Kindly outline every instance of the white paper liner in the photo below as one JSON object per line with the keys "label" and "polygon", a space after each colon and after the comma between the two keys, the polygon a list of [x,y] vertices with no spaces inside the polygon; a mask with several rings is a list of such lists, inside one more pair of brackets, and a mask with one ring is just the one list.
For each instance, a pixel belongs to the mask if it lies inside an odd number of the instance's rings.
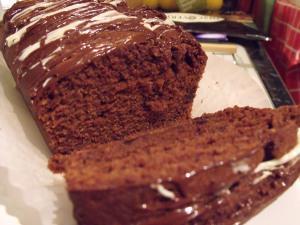
{"label": "white paper liner", "polygon": [[199,88],[194,102],[192,115],[195,117],[199,116],[203,113],[208,112],[215,112],[223,109],[227,107],[240,106],[250,106],[260,108],[272,107],[272,104],[265,90],[253,79],[245,73],[244,69],[213,55],[209,55],[209,59],[207,65],[203,78],[199,84]]}

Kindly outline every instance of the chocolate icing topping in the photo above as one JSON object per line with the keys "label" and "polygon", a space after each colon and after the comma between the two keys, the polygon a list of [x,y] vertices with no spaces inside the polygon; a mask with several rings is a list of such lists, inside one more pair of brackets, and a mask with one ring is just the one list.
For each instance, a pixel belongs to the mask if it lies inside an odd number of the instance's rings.
{"label": "chocolate icing topping", "polygon": [[12,62],[9,66],[13,73],[18,86],[26,97],[28,102],[32,101],[38,95],[39,91],[61,77],[78,71],[96,58],[101,57],[112,52],[117,48],[120,48],[137,43],[146,42],[150,39],[162,38],[167,35],[173,35],[172,31],[176,30],[163,14],[151,11],[147,14],[147,9],[140,9],[145,16],[141,17],[139,11],[133,11],[123,6],[118,6],[122,1],[101,2],[89,0],[69,0],[57,1],[53,0],[48,2],[40,1],[21,1],[16,3],[4,16],[5,32],[3,51],[6,56],[8,62]]}

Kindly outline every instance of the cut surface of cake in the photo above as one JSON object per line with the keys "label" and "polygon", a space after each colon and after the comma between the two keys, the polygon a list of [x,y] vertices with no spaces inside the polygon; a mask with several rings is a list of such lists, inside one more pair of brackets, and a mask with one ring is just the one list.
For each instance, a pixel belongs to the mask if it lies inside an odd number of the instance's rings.
{"label": "cut surface of cake", "polygon": [[119,139],[136,132],[161,126],[167,123],[186,119],[190,117],[192,102],[207,59],[199,44],[192,36],[167,20],[166,16],[159,12],[145,8],[130,10],[123,1],[103,1],[81,0],[44,1],[31,0],[17,2],[5,13],[2,28],[3,35],[1,43],[2,52],[15,80],[45,139],[53,153],[66,154],[87,144],[94,143],[102,143]]}
{"label": "cut surface of cake", "polygon": [[[285,161],[281,161],[297,143],[297,120],[300,114],[299,107],[283,108],[276,110],[266,109],[240,108],[236,107],[212,114],[207,114],[189,121],[181,123],[169,128],[163,128],[123,140],[102,145],[93,144],[85,147],[69,156],[64,164],[64,171],[69,193],[74,205],[74,215],[80,225],[121,224],[157,225],[208,224],[232,224],[240,221],[244,222],[272,201],[288,187],[278,185],[282,181],[286,181],[288,186],[293,183],[300,172],[300,166],[298,160],[298,155]],[[238,210],[240,190],[245,190],[245,196],[240,197],[241,203],[249,199],[254,201],[250,208],[243,207]],[[264,163],[276,160],[280,162],[275,169],[258,169]],[[260,190],[265,190],[274,183],[278,184],[264,196]],[[228,208],[223,204],[219,207],[224,198],[226,202],[230,203]],[[289,173],[294,174],[290,178],[285,176]],[[220,212],[220,218],[213,211]],[[230,198],[225,196],[230,190]],[[253,187],[249,185],[250,181],[254,183]],[[233,214],[240,211],[240,216]],[[265,171],[269,172],[268,176],[264,175]]]}

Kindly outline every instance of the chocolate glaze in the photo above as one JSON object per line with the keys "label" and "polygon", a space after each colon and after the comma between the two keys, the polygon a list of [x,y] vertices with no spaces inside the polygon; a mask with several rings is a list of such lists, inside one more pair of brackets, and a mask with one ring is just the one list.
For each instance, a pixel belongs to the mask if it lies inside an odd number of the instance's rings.
{"label": "chocolate glaze", "polygon": [[[262,175],[263,172],[251,173],[243,177],[237,182],[220,191],[210,195],[203,196],[193,200],[186,201],[174,208],[168,208],[153,210],[143,204],[138,208],[132,209],[131,204],[124,206],[117,205],[117,201],[124,202],[124,198],[131,198],[134,205],[135,199],[128,195],[129,190],[123,190],[116,196],[109,192],[100,194],[99,192],[93,190],[86,192],[74,191],[70,190],[70,195],[75,204],[75,215],[80,225],[87,224],[91,225],[106,224],[120,224],[125,225],[129,224],[148,225],[193,225],[197,224],[202,225],[214,224],[223,225],[241,224],[245,222],[277,198],[281,194],[290,187],[299,175],[300,169],[300,161],[298,157],[271,171],[271,175],[257,183],[253,182]],[[95,208],[90,202],[95,202],[99,200],[106,203]],[[142,194],[143,190],[134,190]],[[94,215],[91,217],[86,215]]]}
{"label": "chocolate glaze", "polygon": [[270,172],[270,176],[258,183],[254,183],[255,179],[261,176],[262,172],[254,173],[241,179],[238,183],[227,189],[227,191],[222,192],[209,198],[202,198],[179,209],[171,211],[160,217],[153,217],[138,224],[149,225],[176,225],[197,224],[201,225],[212,224],[224,225],[241,224],[245,222],[269,204],[292,185],[299,175],[300,165],[299,156],[293,160]]}
{"label": "chocolate glaze", "polygon": [[[53,0],[47,2],[52,5],[45,7],[38,7],[27,13],[22,15],[22,11],[44,1],[21,1],[16,3],[11,9],[7,11],[4,17],[4,42],[2,46],[2,50],[18,86],[27,101],[32,106],[31,102],[42,91],[41,89],[62,77],[79,71],[90,62],[96,58],[101,57],[112,52],[116,49],[142,42],[146,42],[150,39],[160,39],[163,41],[165,36],[178,35],[178,28],[169,24],[164,15],[159,13],[142,9],[135,11],[130,10],[122,4],[112,4],[88,0],[69,0],[57,1]],[[22,36],[20,41],[10,46],[7,41],[8,37],[34,21],[36,22],[27,28]],[[118,14],[122,17],[109,22],[110,16],[105,23],[102,19],[98,21],[92,21],[94,17],[101,15],[110,12]],[[71,25],[70,29],[65,29],[60,39],[49,42],[47,39],[54,32],[67,25]],[[36,16],[42,16],[56,11],[60,12],[43,18],[35,20]],[[39,44],[40,45],[37,49],[31,52],[26,50]],[[61,12],[60,11],[68,7],[74,9]],[[30,54],[22,60],[22,56],[27,55],[23,52],[29,52]],[[76,4],[81,7],[76,8]],[[143,11],[143,17],[140,16]]]}

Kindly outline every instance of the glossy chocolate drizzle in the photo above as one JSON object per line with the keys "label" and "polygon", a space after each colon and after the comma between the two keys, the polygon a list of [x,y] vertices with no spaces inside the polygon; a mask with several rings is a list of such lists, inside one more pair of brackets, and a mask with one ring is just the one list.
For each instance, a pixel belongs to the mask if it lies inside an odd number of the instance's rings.
{"label": "glossy chocolate drizzle", "polygon": [[[246,158],[240,159],[234,162],[227,163],[225,164],[221,163],[212,167],[204,168],[200,171],[191,171],[187,173],[181,178],[177,178],[168,182],[162,182],[162,186],[167,190],[174,190],[174,198],[170,198],[161,191],[157,189],[158,194],[159,194],[165,198],[169,198],[169,201],[152,205],[153,204],[142,204],[140,208],[158,215],[140,223],[144,225],[184,225],[196,218],[207,209],[206,203],[218,197],[218,195],[226,195],[225,190],[240,179],[246,174],[251,173],[257,165],[262,159],[262,152],[257,149],[251,152]],[[249,171],[237,172],[235,167],[239,163],[249,166]],[[161,216],[156,212],[167,210],[168,212]],[[208,176],[214,177],[214,180],[210,180]]]}
{"label": "glossy chocolate drizzle", "polygon": [[[272,198],[292,184],[295,174],[294,172],[297,171],[300,166],[299,146],[295,146],[291,151],[281,158],[259,163],[253,172],[252,169],[254,165],[251,159],[256,157],[257,153],[255,153],[247,160],[237,161],[249,166],[251,172],[247,173],[248,174],[237,181],[239,182],[229,182],[227,187],[221,185],[217,187],[212,187],[212,193],[206,196],[203,190],[198,191],[205,195],[196,195],[192,192],[189,197],[185,201],[181,199],[175,199],[178,205],[170,208],[171,210],[161,216],[153,217],[138,224],[149,225],[180,225],[195,224],[207,224],[207,219],[211,219],[211,224],[219,224],[217,220],[218,213],[225,213],[220,220],[224,224],[241,224],[250,218],[249,216],[255,213],[256,208],[261,208],[272,202]],[[222,171],[224,176],[231,173],[225,165],[219,165],[213,169]],[[253,193],[243,193],[244,196],[239,196],[245,187]],[[221,208],[229,207],[231,211],[231,215],[226,215],[227,211]],[[179,183],[180,186],[186,186],[191,173],[189,175],[184,183]],[[191,176],[196,176],[198,182],[200,181],[199,174],[193,172]],[[236,171],[235,165],[242,165],[237,163],[232,163],[232,170]],[[266,184],[270,182],[273,184],[271,190]],[[264,197],[264,189],[271,192]],[[200,182],[198,186],[199,190],[204,182]],[[241,185],[242,187],[236,189],[236,185]],[[216,173],[211,175],[215,177]],[[192,190],[185,189],[188,192]],[[215,219],[213,215],[217,215]],[[254,199],[259,197],[261,199]],[[230,181],[225,178],[224,180]],[[144,206],[143,208],[149,209]],[[299,172],[296,172],[296,176]],[[215,191],[219,188],[219,191]],[[199,222],[193,222],[194,220]]]}
{"label": "glossy chocolate drizzle", "polygon": [[[233,224],[242,224],[246,221],[259,209],[268,205],[277,194],[285,190],[290,185],[289,176],[292,176],[289,171],[289,167],[298,167],[300,166],[295,164],[299,162],[299,157],[297,160],[293,160],[276,169],[271,172],[271,176],[258,183],[253,182],[263,174],[261,172],[251,173],[240,180],[244,182],[243,186],[247,185],[251,187],[250,190],[254,193],[244,193],[244,196],[240,194],[241,189],[236,193],[233,185],[223,189],[215,194],[209,196],[203,196],[190,202],[186,202],[177,208],[163,212],[154,214],[135,224],[142,225],[172,225],[207,224]],[[272,182],[276,189],[270,190],[270,196],[260,196],[264,189],[268,188],[267,183]],[[218,213],[222,213],[223,211],[224,215],[220,214],[220,218],[218,218]],[[231,210],[231,214],[227,214],[229,210]],[[259,195],[261,199],[256,199]],[[121,223],[124,224],[131,224],[129,223]]]}
{"label": "glossy chocolate drizzle", "polygon": [[140,9],[140,11],[132,11],[126,7],[125,3],[119,0],[113,1],[71,0],[53,1],[22,1],[18,2],[5,14],[4,18],[5,30],[4,43],[2,47],[5,57],[13,74],[17,84],[27,101],[31,101],[44,88],[59,78],[78,71],[96,58],[106,55],[118,48],[142,42],[146,42],[151,38],[160,38],[177,28],[170,23],[163,14],[159,13],[147,12],[147,9]]}

